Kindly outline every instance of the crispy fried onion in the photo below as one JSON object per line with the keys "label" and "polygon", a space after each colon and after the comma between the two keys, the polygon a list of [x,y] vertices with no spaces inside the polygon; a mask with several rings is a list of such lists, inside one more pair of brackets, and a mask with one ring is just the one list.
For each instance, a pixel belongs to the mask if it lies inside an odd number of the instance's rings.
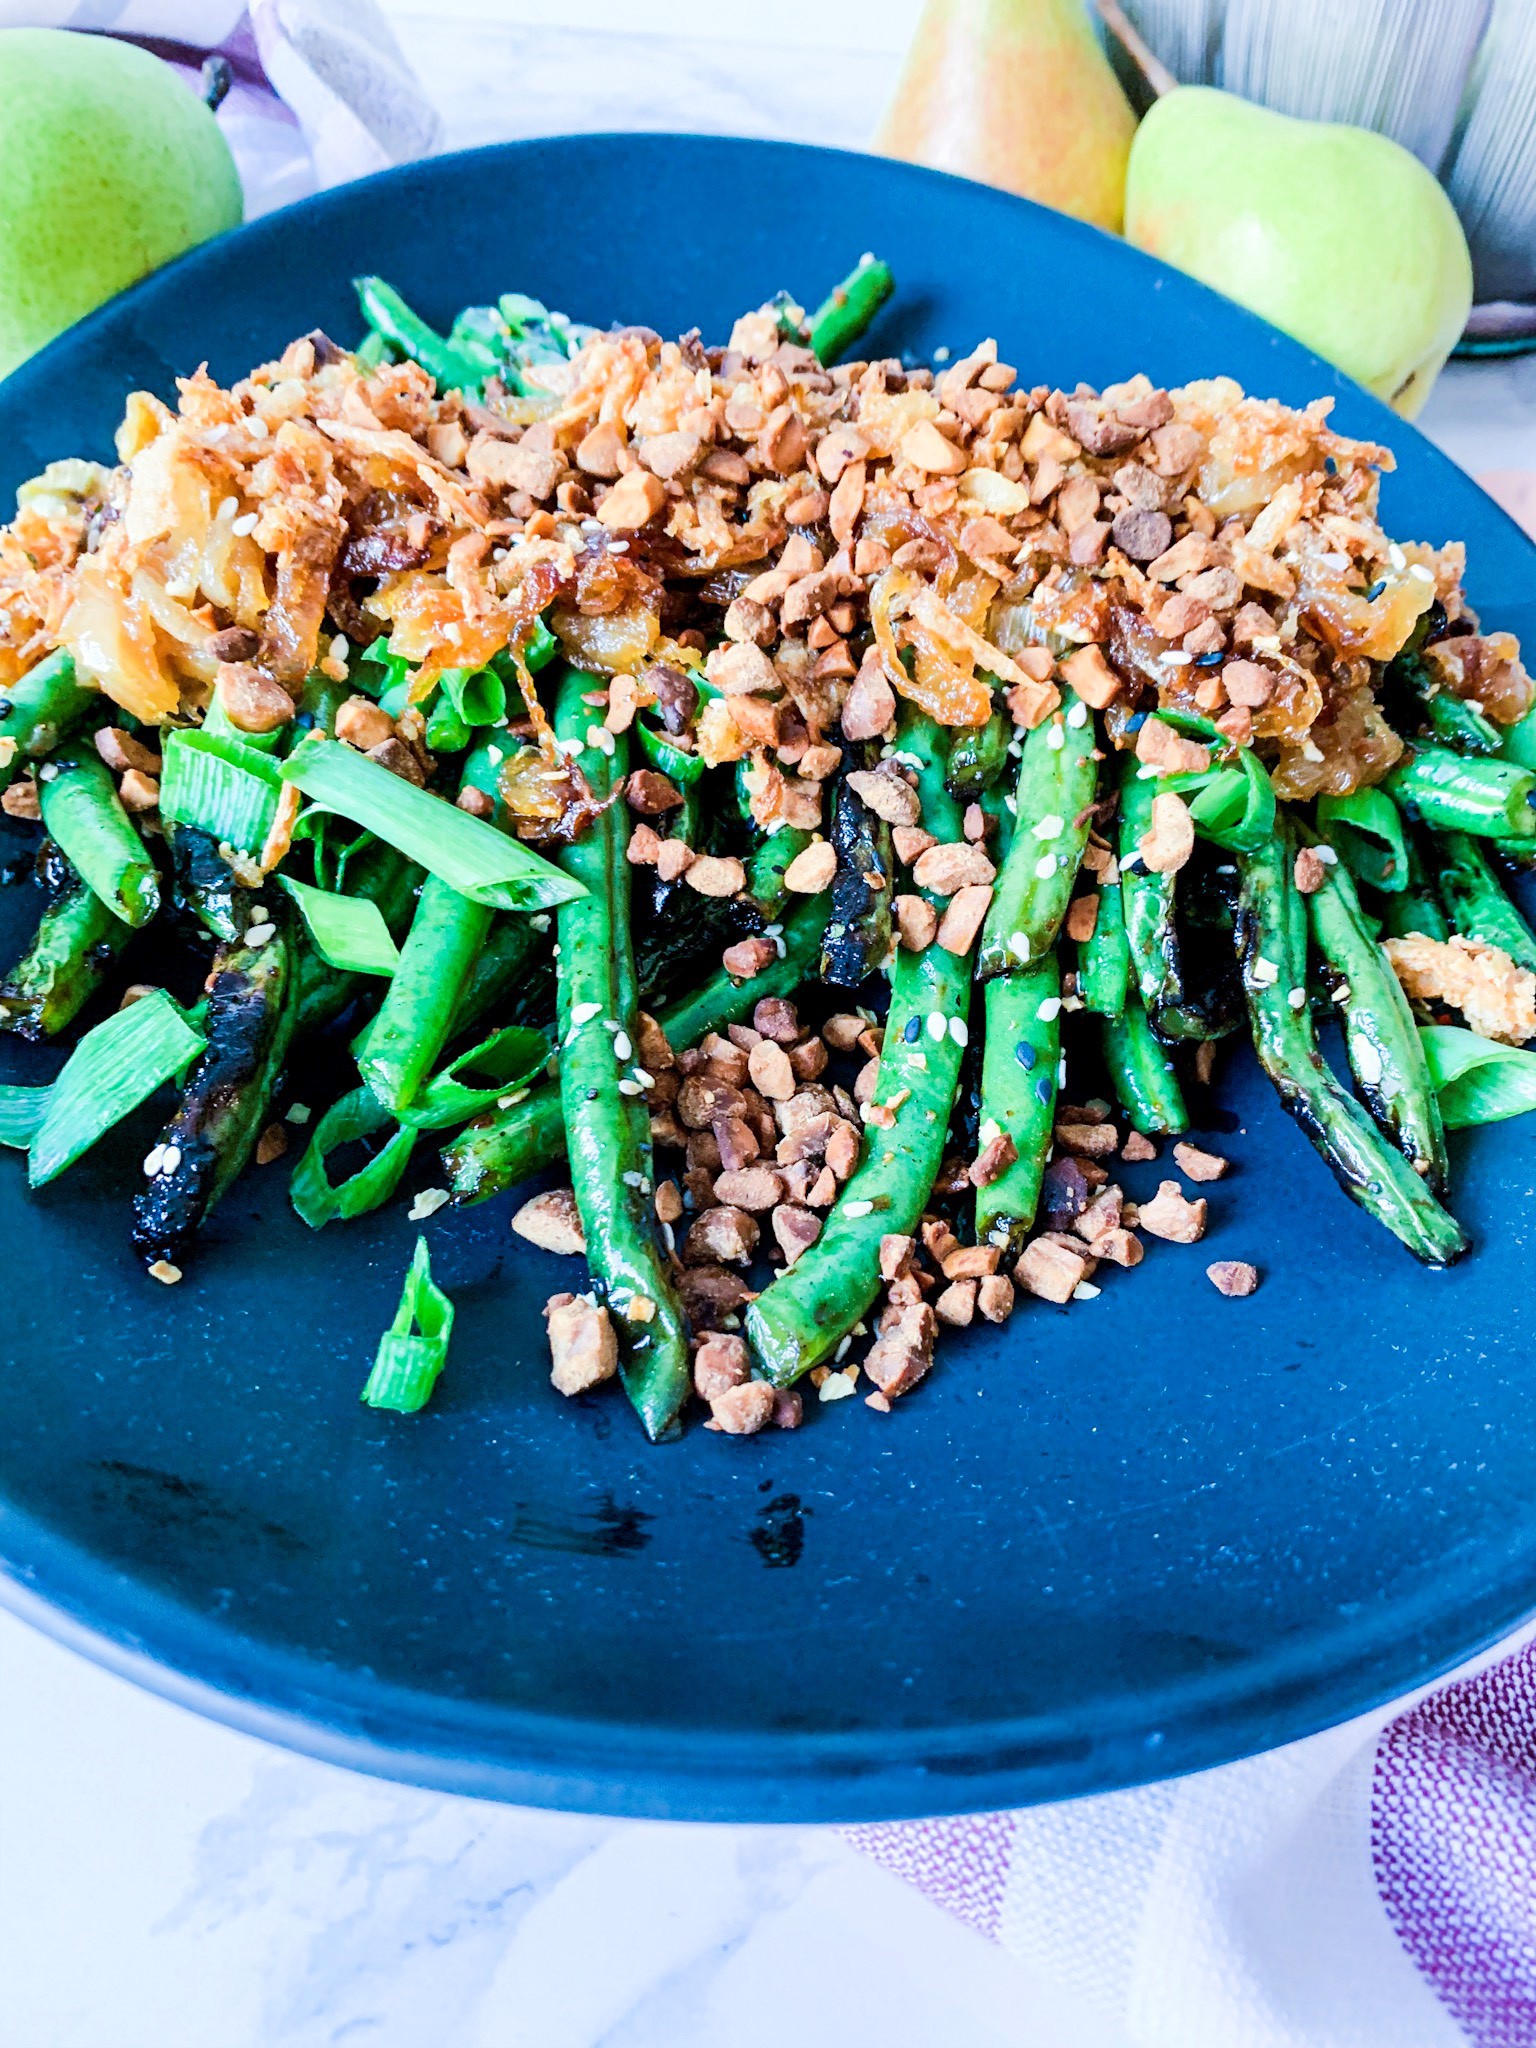
{"label": "crispy fried onion", "polygon": [[[942,724],[969,727],[985,723],[992,711],[991,685],[977,673],[980,668],[1007,685],[1025,681],[1025,675],[1010,658],[945,604],[931,585],[913,571],[892,567],[880,573],[870,593],[870,618],[883,667],[894,689]],[[903,648],[912,650],[915,657],[910,675],[902,658]]]}

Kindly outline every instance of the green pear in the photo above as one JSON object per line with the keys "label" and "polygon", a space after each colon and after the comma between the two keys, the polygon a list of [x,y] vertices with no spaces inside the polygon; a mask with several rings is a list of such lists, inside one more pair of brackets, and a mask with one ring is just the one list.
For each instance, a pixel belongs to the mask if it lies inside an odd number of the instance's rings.
{"label": "green pear", "polygon": [[135,46],[97,35],[40,29],[0,30],[0,376],[5,375],[68,326],[146,273],[242,219],[242,192],[232,156],[213,115],[165,63]]}
{"label": "green pear", "polygon": [[1156,101],[1140,124],[1129,159],[1124,232],[1129,240],[1255,311],[1348,373],[1408,418],[1416,414],[1466,321],[1472,300],[1472,269],[1465,237],[1450,201],[1432,174],[1402,146],[1358,127],[1294,119],[1208,87],[1179,87]]}

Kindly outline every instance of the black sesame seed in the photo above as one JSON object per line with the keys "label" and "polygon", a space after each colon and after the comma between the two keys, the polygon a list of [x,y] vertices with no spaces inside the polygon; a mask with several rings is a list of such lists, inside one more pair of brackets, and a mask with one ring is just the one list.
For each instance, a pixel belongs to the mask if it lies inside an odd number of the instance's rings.
{"label": "black sesame seed", "polygon": [[908,1018],[904,1028],[903,1037],[905,1043],[910,1044],[916,1043],[922,1032],[922,1020],[919,1014],[914,1014]]}
{"label": "black sesame seed", "polygon": [[1371,602],[1378,598],[1386,588],[1387,578],[1380,578],[1365,591],[1366,602]]}
{"label": "black sesame seed", "polygon": [[1203,668],[1209,668],[1220,665],[1225,658],[1222,650],[1214,650],[1197,657],[1196,665]]}
{"label": "black sesame seed", "polygon": [[1031,1070],[1035,1066],[1037,1057],[1035,1048],[1026,1041],[1021,1041],[1016,1044],[1015,1055],[1020,1065],[1027,1071]]}
{"label": "black sesame seed", "polygon": [[1043,1075],[1035,1082],[1035,1091],[1038,1101],[1043,1105],[1048,1105],[1052,1099],[1053,1089],[1052,1078],[1048,1075]]}
{"label": "black sesame seed", "polygon": [[1145,712],[1135,712],[1125,719],[1124,730],[1128,732],[1138,732],[1144,725],[1149,714]]}

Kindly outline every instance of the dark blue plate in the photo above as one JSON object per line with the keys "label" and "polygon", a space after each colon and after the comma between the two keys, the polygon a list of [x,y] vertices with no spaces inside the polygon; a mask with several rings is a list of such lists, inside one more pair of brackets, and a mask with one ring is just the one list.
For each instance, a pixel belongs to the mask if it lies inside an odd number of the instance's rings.
{"label": "dark blue plate", "polygon": [[[1226,1061],[1218,1144],[1235,1157],[1199,1249],[1150,1245],[1146,1265],[1067,1313],[1029,1302],[1006,1328],[947,1343],[932,1379],[888,1417],[811,1400],[803,1431],[734,1441],[702,1430],[652,1450],[616,1392],[567,1404],[548,1387],[539,1305],[570,1270],[509,1238],[507,1200],[429,1224],[435,1264],[460,1306],[452,1362],[428,1412],[409,1420],[364,1411],[356,1398],[416,1232],[402,1211],[311,1236],[286,1206],[284,1167],[252,1172],[226,1201],[180,1288],[146,1284],[125,1242],[140,1130],[33,1198],[16,1157],[0,1160],[0,1236],[6,1263],[0,1535],[10,1601],[59,1636],[184,1703],[328,1759],[431,1785],[525,1802],[699,1818],[833,1820],[1021,1804],[1216,1764],[1334,1723],[1452,1666],[1536,1607],[1536,1378],[1531,1359],[1532,1125],[1514,1121],[1455,1142],[1455,1201],[1479,1248],[1454,1272],[1426,1273],[1338,1193],[1243,1049]],[[1339,426],[1396,447],[1385,518],[1397,535],[1467,541],[1474,602],[1536,646],[1536,551],[1490,501],[1412,430],[1293,343],[1209,292],[1097,232],[987,189],[879,160],[759,143],[627,136],[530,143],[434,160],[322,196],[199,251],[91,318],[0,387],[0,463],[7,488],[66,452],[107,456],[125,393],[208,362],[227,381],[316,323],[349,341],[359,331],[348,279],[380,271],[434,320],[514,286],[594,323],[624,320],[715,337],[779,286],[814,295],[866,248],[893,261],[901,291],[871,339],[877,351],[961,349],[991,334],[1028,383],[1225,374],[1292,402],[1334,392]],[[1265,1282],[1250,1301],[1219,1299],[1203,1269],[1222,1257],[1255,1259]],[[3,942],[18,949],[31,891],[0,891]],[[4,1078],[35,1071],[11,1049]]]}

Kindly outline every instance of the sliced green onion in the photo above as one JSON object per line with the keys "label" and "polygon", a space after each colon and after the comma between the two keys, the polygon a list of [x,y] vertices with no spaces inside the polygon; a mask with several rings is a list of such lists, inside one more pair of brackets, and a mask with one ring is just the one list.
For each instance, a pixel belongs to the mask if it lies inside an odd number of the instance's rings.
{"label": "sliced green onion", "polygon": [[393,974],[399,962],[399,952],[376,903],[366,898],[341,895],[279,875],[278,881],[297,905],[317,951],[328,964],[339,969],[386,976]]}
{"label": "sliced green onion", "polygon": [[490,666],[474,669],[445,669],[439,676],[440,687],[462,721],[468,726],[497,725],[505,720],[507,708],[506,687],[500,675]]}
{"label": "sliced green onion", "polygon": [[1536,1052],[1491,1041],[1461,1027],[1421,1026],[1419,1036],[1439,1102],[1443,1122],[1448,1129],[1473,1127],[1513,1117],[1536,1109]]}
{"label": "sliced green onion", "polygon": [[90,889],[121,920],[137,930],[152,920],[159,908],[159,881],[155,866],[139,834],[120,801],[110,773],[95,752],[80,746],[56,757],[39,772],[38,785],[43,825]]}
{"label": "sliced green onion", "polygon": [[46,1114],[51,1088],[0,1084],[0,1145],[21,1150],[29,1147]]}
{"label": "sliced green onion", "polygon": [[342,743],[310,735],[282,767],[283,779],[294,782],[311,799],[371,830],[460,893],[493,908],[522,912],[547,908],[586,894],[580,884],[493,826],[411,784]]}
{"label": "sliced green onion", "polygon": [[1503,759],[1462,755],[1444,748],[1426,747],[1409,752],[1389,773],[1385,786],[1429,825],[1446,830],[1457,830],[1504,840],[1536,837],[1536,814],[1528,800],[1536,780],[1536,771]]}
{"label": "sliced green onion", "polygon": [[1237,748],[1212,722],[1194,714],[1167,709],[1157,714],[1166,724],[1217,749],[1226,758],[1205,771],[1159,777],[1158,788],[1193,795],[1189,807],[1194,825],[1203,837],[1232,851],[1253,852],[1267,842],[1275,826],[1276,796],[1267,771],[1251,748]]}
{"label": "sliced green onion", "polygon": [[[548,1063],[551,1048],[544,1034],[524,1027],[510,1026],[498,1030],[445,1066],[422,1087],[413,1102],[402,1113],[403,1121],[417,1129],[440,1129],[461,1123],[502,1101],[537,1078]],[[479,1084],[469,1076],[488,1077]]]}
{"label": "sliced green onion", "polygon": [[340,1184],[332,1183],[325,1167],[329,1156],[343,1145],[367,1138],[394,1125],[395,1120],[364,1087],[341,1097],[321,1118],[290,1181],[290,1198],[295,1211],[310,1228],[318,1230],[335,1219],[350,1220],[381,1206],[394,1192],[409,1163],[418,1133],[412,1128],[398,1128],[374,1157]]}
{"label": "sliced green onion", "polygon": [[1412,866],[1402,814],[1384,789],[1362,788],[1344,796],[1319,796],[1316,809],[1317,827],[1356,878],[1389,895],[1408,889]]}
{"label": "sliced green onion", "polygon": [[403,1413],[417,1412],[426,1404],[446,1360],[454,1319],[454,1307],[448,1296],[432,1281],[427,1240],[419,1235],[395,1317],[379,1344],[375,1363],[361,1397],[366,1404]]}
{"label": "sliced green onion", "polygon": [[276,815],[282,783],[280,767],[259,747],[206,726],[167,734],[164,746],[160,801],[161,816],[205,831],[217,843],[226,843],[253,857],[261,851]]}
{"label": "sliced green onion", "polygon": [[40,1187],[65,1170],[108,1131],[199,1055],[208,1043],[165,991],[157,989],[103,1021],[82,1038],[50,1090],[46,1111],[29,1148],[29,1184]]}

